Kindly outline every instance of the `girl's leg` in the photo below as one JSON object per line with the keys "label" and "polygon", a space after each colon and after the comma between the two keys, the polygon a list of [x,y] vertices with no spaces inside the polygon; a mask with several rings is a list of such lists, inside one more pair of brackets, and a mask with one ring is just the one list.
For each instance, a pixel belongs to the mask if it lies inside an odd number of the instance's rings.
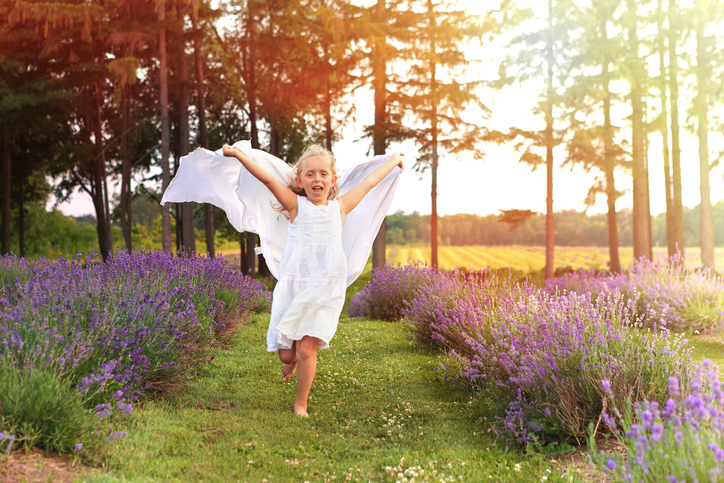
{"label": "girl's leg", "polygon": [[317,352],[319,345],[319,339],[314,337],[306,336],[296,343],[296,358],[298,362],[297,387],[297,395],[294,407],[294,412],[300,416],[307,417],[307,400],[316,371],[317,359]]}
{"label": "girl's leg", "polygon": [[279,358],[283,363],[282,369],[283,375],[283,381],[289,381],[294,374],[296,370],[297,366],[296,345],[296,341],[294,341],[291,349],[279,349],[278,352]]}

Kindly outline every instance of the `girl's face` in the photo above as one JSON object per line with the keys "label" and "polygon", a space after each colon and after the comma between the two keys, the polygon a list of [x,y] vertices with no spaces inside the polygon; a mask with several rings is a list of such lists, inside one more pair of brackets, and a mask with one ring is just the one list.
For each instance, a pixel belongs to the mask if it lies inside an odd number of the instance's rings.
{"label": "girl's face", "polygon": [[294,177],[297,185],[303,188],[309,200],[316,205],[326,205],[329,193],[331,189],[337,183],[337,177],[332,169],[331,161],[327,157],[320,155],[313,155],[301,161],[302,165],[299,173],[301,177]]}

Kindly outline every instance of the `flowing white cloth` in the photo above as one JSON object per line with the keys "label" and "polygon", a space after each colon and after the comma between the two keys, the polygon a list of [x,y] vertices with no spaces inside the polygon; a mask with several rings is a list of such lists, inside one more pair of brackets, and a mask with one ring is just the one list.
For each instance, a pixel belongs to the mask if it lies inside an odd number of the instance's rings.
{"label": "flowing white cloth", "polygon": [[[212,151],[198,147],[194,152],[181,158],[179,169],[164,194],[161,203],[172,202],[187,202],[210,203],[224,210],[232,226],[239,231],[253,232],[259,234],[262,253],[272,274],[279,280],[279,269],[289,223],[287,219],[274,210],[276,200],[268,188],[249,173],[236,158],[223,156],[222,150]],[[367,261],[375,237],[389,208],[402,171],[396,166],[382,181],[367,194],[354,210],[347,215],[342,226],[342,247],[347,260],[347,286],[361,274]],[[252,149],[249,141],[241,141],[233,145],[284,183],[289,184],[294,175],[291,167],[283,161],[261,150]],[[376,156],[370,160],[358,164],[338,178],[339,194],[343,195],[386,161],[390,156]]]}

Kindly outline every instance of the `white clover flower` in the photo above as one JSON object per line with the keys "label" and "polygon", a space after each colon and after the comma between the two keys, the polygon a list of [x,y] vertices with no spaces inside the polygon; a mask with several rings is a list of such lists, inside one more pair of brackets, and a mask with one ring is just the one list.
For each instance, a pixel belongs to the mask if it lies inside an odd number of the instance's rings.
{"label": "white clover flower", "polygon": [[514,471],[519,472],[521,471],[521,465],[518,463],[517,462],[514,466]]}

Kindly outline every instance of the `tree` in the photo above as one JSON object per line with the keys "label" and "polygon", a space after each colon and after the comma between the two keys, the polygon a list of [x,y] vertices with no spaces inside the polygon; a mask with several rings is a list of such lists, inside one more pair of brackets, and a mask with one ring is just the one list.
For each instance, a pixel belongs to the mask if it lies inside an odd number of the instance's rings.
{"label": "tree", "polygon": [[621,19],[627,35],[628,54],[625,64],[627,74],[626,79],[630,85],[629,97],[632,111],[631,116],[632,135],[631,140],[632,173],[633,181],[633,205],[634,255],[637,259],[642,257],[652,259],[651,224],[649,201],[648,170],[645,151],[646,133],[644,122],[644,106],[643,101],[645,81],[648,75],[640,51],[640,42],[638,30],[638,6],[635,0],[626,0],[626,10]]}
{"label": "tree", "polygon": [[694,25],[696,36],[696,93],[693,110],[697,120],[697,131],[700,172],[700,191],[701,195],[700,214],[700,241],[702,265],[706,268],[714,270],[714,239],[710,185],[710,171],[708,134],[709,130],[709,117],[711,90],[710,80],[713,72],[714,45],[712,38],[706,35],[706,28],[711,18],[718,18],[717,5],[709,0],[696,0],[694,6]]}
{"label": "tree", "polygon": [[672,182],[671,201],[672,206],[671,227],[666,229],[671,231],[672,242],[677,250],[683,255],[685,248],[684,225],[684,216],[682,196],[681,159],[679,113],[679,58],[677,52],[677,46],[681,41],[680,37],[681,31],[681,20],[677,5],[677,0],[669,0],[668,17],[669,28],[668,33],[669,71],[669,92],[671,108],[671,120],[670,118],[672,144],[671,149],[671,178]]}
{"label": "tree", "polygon": [[[546,257],[545,278],[552,278],[554,273],[555,224],[553,206],[553,173],[554,163],[553,152],[556,145],[560,144],[560,137],[556,135],[555,125],[556,117],[554,112],[560,103],[559,86],[565,81],[569,67],[566,63],[570,56],[571,47],[570,42],[571,27],[568,14],[573,6],[570,0],[548,0],[547,5],[545,26],[537,30],[522,25],[534,17],[532,10],[520,8],[514,4],[508,6],[504,28],[519,28],[523,32],[513,38],[510,44],[510,54],[501,67],[501,84],[506,85],[517,79],[521,84],[532,78],[544,78],[546,87],[541,93],[540,102],[536,112],[545,119],[545,128],[541,131],[511,128],[511,137],[524,139],[517,147],[524,151],[520,160],[536,167],[542,164],[546,165]],[[536,148],[545,148],[545,158],[536,153]],[[507,72],[509,68],[515,68],[516,72],[510,78]]]}
{"label": "tree", "polygon": [[471,39],[483,36],[484,30],[480,19],[469,16],[465,10],[455,8],[444,1],[434,4],[432,0],[426,0],[421,6],[421,24],[417,29],[416,36],[421,46],[414,57],[406,80],[400,82],[401,89],[410,91],[408,95],[401,101],[423,126],[412,126],[409,135],[420,144],[421,157],[416,165],[423,169],[430,168],[432,176],[431,197],[431,263],[433,267],[438,267],[438,236],[437,181],[440,150],[451,155],[470,150],[476,159],[482,159],[483,153],[478,147],[478,143],[489,137],[487,129],[463,120],[461,115],[468,106],[475,105],[485,114],[489,110],[480,101],[475,88],[481,85],[479,81],[465,82],[459,80],[459,73],[469,62],[464,52]]}
{"label": "tree", "polygon": [[[624,152],[615,140],[617,129],[612,122],[611,110],[615,97],[612,91],[612,82],[621,76],[614,61],[622,56],[621,36],[611,34],[618,0],[595,2],[578,10],[575,22],[581,29],[578,51],[572,60],[576,73],[571,84],[566,90],[565,100],[566,108],[570,113],[570,122],[567,163],[578,163],[588,171],[594,168],[602,172],[603,179],[597,177],[586,199],[587,206],[592,206],[598,193],[605,193],[607,205],[609,268],[616,273],[621,269],[618,249],[619,241],[616,208],[616,200],[620,195],[615,186],[615,169],[622,164]],[[601,124],[599,106],[603,112],[603,119]]]}
{"label": "tree", "polygon": [[[157,0],[156,6],[158,14],[159,35],[158,40],[160,103],[161,133],[162,133],[161,152],[162,186],[163,193],[165,192],[171,181],[169,160],[170,148],[170,132],[168,106],[168,92],[166,38],[166,9],[165,0]],[[163,250],[167,252],[172,252],[171,238],[170,205],[166,203],[162,208],[162,242]]]}
{"label": "tree", "polygon": [[[193,37],[194,53],[196,98],[197,103],[196,108],[198,119],[199,131],[198,135],[199,145],[208,148],[208,132],[206,118],[206,104],[204,82],[204,64],[202,47],[203,33],[199,25],[199,10],[202,5],[201,0],[193,0],[191,7],[191,16]],[[207,252],[211,258],[215,258],[215,239],[214,216],[213,204],[204,203],[205,236],[206,238]]]}
{"label": "tree", "polygon": [[[395,105],[394,98],[388,89],[391,82],[388,73],[388,64],[402,56],[399,50],[413,41],[417,15],[412,10],[408,9],[398,0],[377,0],[377,2],[369,7],[364,14],[360,27],[369,57],[368,69],[371,74],[371,84],[374,94],[374,124],[367,129],[372,138],[372,147],[375,155],[385,154],[389,141],[396,138],[404,138],[404,134],[395,133],[395,124],[398,124],[403,116],[399,105]],[[382,268],[386,262],[386,222],[384,220],[373,243],[372,252],[372,269]]]}

